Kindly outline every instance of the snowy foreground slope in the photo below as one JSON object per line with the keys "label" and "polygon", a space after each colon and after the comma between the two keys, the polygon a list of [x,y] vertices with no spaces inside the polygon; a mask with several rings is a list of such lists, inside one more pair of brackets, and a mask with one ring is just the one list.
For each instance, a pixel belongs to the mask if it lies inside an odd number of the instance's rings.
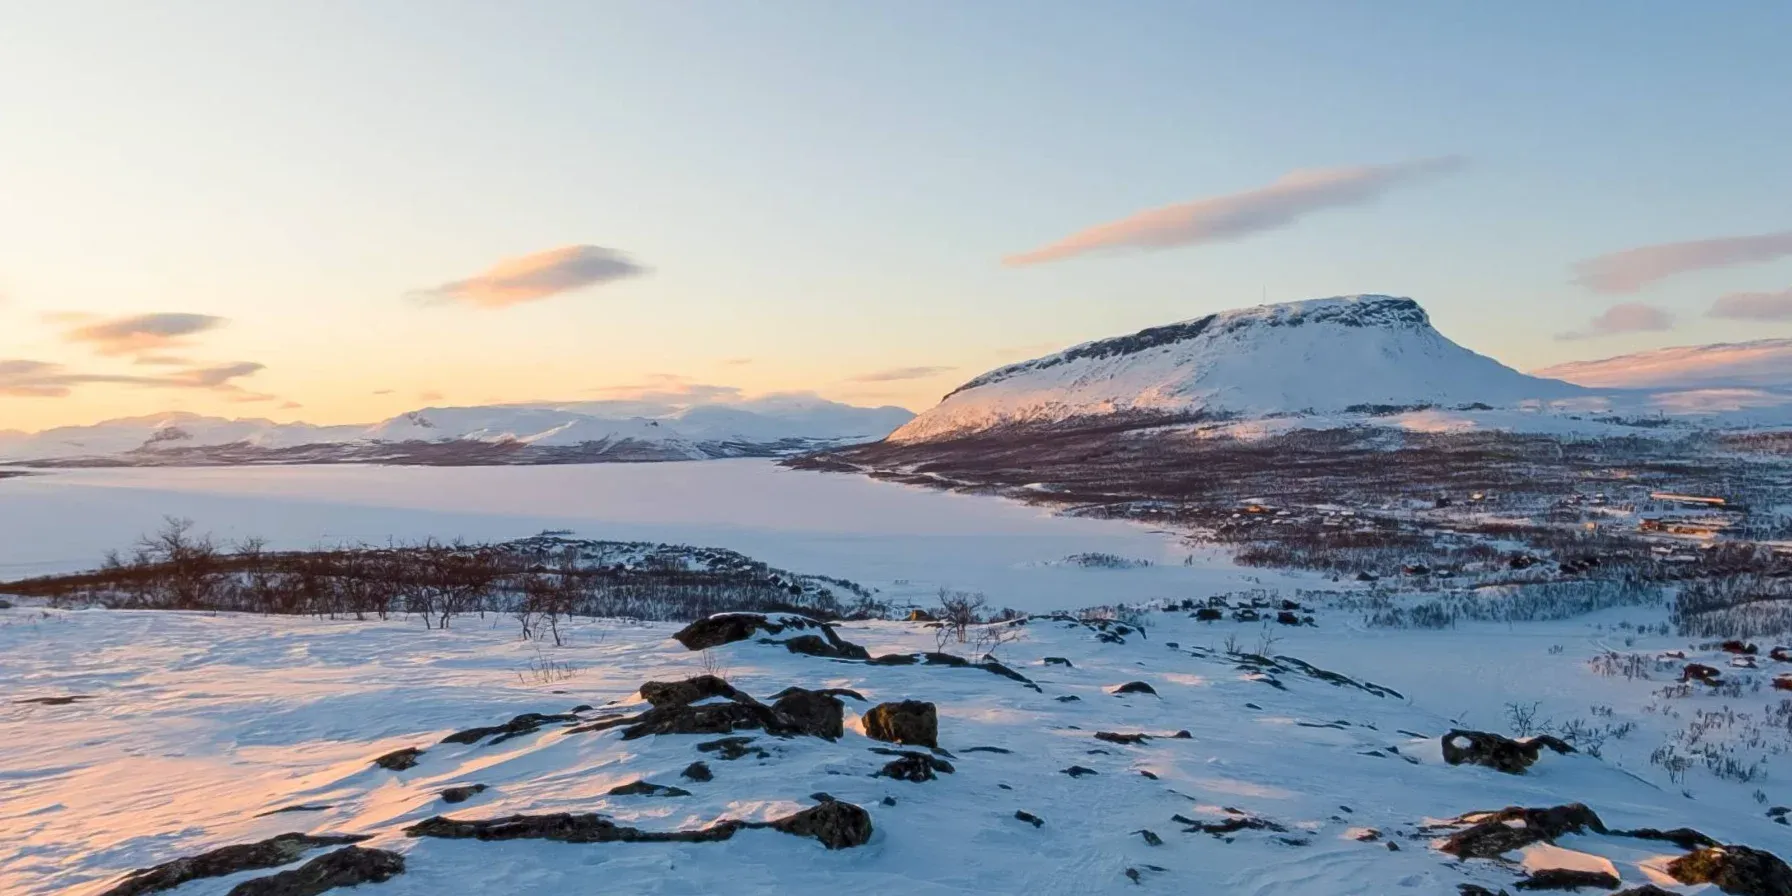
{"label": "snowy foreground slope", "polygon": [[1375,295],[1359,295],[1261,306],[1218,313],[1125,336],[1086,343],[1045,357],[993,370],[968,382],[894,434],[891,441],[915,441],[1012,425],[1036,425],[1115,415],[1156,418],[1220,415],[1324,414],[1389,407],[1485,405],[1499,408],[1582,397],[1587,390],[1564,382],[1528,376],[1456,344],[1433,328],[1424,310],[1412,299]]}
{"label": "snowy foreground slope", "polygon": [[[1765,782],[1743,786],[1691,772],[1672,784],[1647,753],[1696,711],[1719,710],[1721,699],[1703,692],[1658,706],[1666,682],[1596,675],[1586,660],[1629,637],[1640,652],[1688,647],[1682,640],[1617,631],[1615,622],[1653,623],[1660,610],[1611,611],[1595,619],[1427,632],[1359,631],[1350,612],[1317,610],[1316,628],[1198,621],[1179,611],[1150,613],[1146,633],[1034,618],[997,655],[1037,687],[974,667],[870,664],[788,652],[782,644],[749,639],[694,653],[670,638],[676,626],[586,622],[563,647],[518,640],[511,620],[464,618],[446,632],[414,624],[192,614],[0,609],[0,673],[10,701],[0,707],[0,890],[15,895],[101,893],[129,870],[286,832],[367,835],[363,846],[402,853],[405,872],[354,894],[1064,893],[1449,894],[1462,882],[1509,889],[1528,869],[1591,869],[1692,894],[1663,870],[1686,850],[1667,842],[1588,832],[1513,849],[1501,862],[1442,853],[1443,822],[1472,811],[1585,802],[1610,829],[1692,827],[1721,841],[1786,853],[1787,830],[1748,795],[1757,786],[1784,803],[1782,755]],[[748,731],[738,759],[712,746],[721,735],[660,734],[625,740],[622,727],[578,732],[574,727],[645,708],[638,687],[707,671],[764,700],[788,687],[851,689],[839,740]],[[720,843],[443,839],[404,832],[434,815],[466,821],[551,812],[600,813],[619,825],[659,832],[786,817],[830,797],[865,808],[874,829],[864,845],[839,850],[772,830],[745,830]],[[1497,729],[1501,704],[1535,700],[1559,721],[1588,714],[1636,729],[1605,744],[1602,758],[1548,752],[1522,776],[1442,761],[1439,736],[1456,726]],[[894,758],[863,733],[863,716],[872,705],[908,698],[936,703],[944,769],[923,783],[873,776]],[[917,623],[842,624],[838,633],[877,655],[936,650],[934,632]],[[525,711],[576,715],[514,738],[443,743],[452,732],[500,724]],[[174,896],[218,895],[270,869],[183,883]],[[371,760],[405,747],[422,749],[413,768],[388,771]],[[612,794],[636,780],[681,789],[686,795]],[[438,794],[465,784],[487,788],[452,806]],[[1097,732],[1149,735],[1137,744],[1097,738]],[[711,781],[681,775],[695,761],[707,763]],[[1732,702],[1753,713],[1772,691]],[[1316,663],[1250,660],[1252,651]],[[1137,680],[1157,693],[1113,693]],[[77,696],[67,704],[14,701]]]}
{"label": "snowy foreground slope", "polygon": [[370,425],[322,426],[255,419],[233,420],[180,413],[151,415],[29,433],[0,431],[0,459],[128,465],[306,462],[532,463],[617,460],[685,460],[781,454],[826,445],[879,439],[914,415],[899,407],[864,408],[807,397],[772,397],[719,404],[672,404],[648,401],[606,401],[422,408]]}

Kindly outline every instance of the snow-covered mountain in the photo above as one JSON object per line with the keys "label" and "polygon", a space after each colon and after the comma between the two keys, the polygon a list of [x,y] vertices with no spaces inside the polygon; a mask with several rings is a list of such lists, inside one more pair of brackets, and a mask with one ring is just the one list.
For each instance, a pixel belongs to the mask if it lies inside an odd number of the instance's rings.
{"label": "snow-covered mountain", "polygon": [[1185,419],[1196,415],[1253,417],[1360,412],[1391,408],[1488,406],[1499,409],[1585,397],[1587,389],[1569,383],[1526,375],[1453,342],[1433,328],[1425,311],[1412,299],[1377,295],[1358,295],[1261,306],[1230,311],[1079,345],[1055,354],[993,370],[966,383],[889,437],[894,442],[923,441],[1010,426],[1039,426],[1102,417],[1130,417],[1143,421]]}
{"label": "snow-covered mountain", "polygon": [[678,406],[641,402],[584,402],[429,408],[408,412],[371,425],[323,426],[256,419],[230,419],[173,413],[119,419],[86,426],[61,427],[36,433],[0,432],[0,460],[66,463],[141,464],[253,462],[321,462],[534,463],[591,460],[694,460],[720,457],[781,454],[821,446],[879,439],[914,416],[899,407],[864,408],[808,397],[773,397],[728,403]]}

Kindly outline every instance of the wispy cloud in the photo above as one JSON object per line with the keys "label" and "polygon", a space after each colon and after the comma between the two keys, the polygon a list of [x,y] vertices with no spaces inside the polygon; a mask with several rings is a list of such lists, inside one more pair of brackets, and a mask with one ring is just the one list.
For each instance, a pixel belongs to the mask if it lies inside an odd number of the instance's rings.
{"label": "wispy cloud", "polygon": [[0,361],[0,395],[19,397],[64,397],[80,386],[109,384],[151,388],[197,389],[230,393],[234,400],[266,400],[273,397],[241,389],[234,381],[255,374],[265,367],[257,362],[239,362],[217,366],[192,368],[155,376],[75,372],[57,363],[18,359]]}
{"label": "wispy cloud", "polygon": [[1768,321],[1792,320],[1792,288],[1775,292],[1743,292],[1727,294],[1718,298],[1707,312],[1708,317],[1745,320]]}
{"label": "wispy cloud", "polygon": [[[56,316],[61,322],[73,325],[62,334],[65,341],[87,345],[99,354],[107,356],[135,355],[188,346],[192,336],[215,329],[227,322],[224,318],[202,314],[164,312],[96,320],[79,314],[64,314]],[[160,359],[143,363],[163,363]]]}
{"label": "wispy cloud", "polygon": [[901,381],[923,379],[954,370],[952,366],[913,366],[888,369],[859,375],[848,378],[850,382],[868,383]]}
{"label": "wispy cloud", "polygon": [[723,359],[720,363],[725,366],[742,366],[749,365],[754,363],[754,359],[749,357],[738,357],[734,358]]}
{"label": "wispy cloud", "polygon": [[1698,270],[1765,262],[1792,254],[1792,230],[1773,233],[1658,244],[1639,247],[1586,259],[1575,265],[1576,281],[1593,290],[1606,293],[1632,293],[1651,283],[1676,275]]}
{"label": "wispy cloud", "polygon": [[424,391],[418,393],[417,400],[425,402],[432,402],[440,400],[444,397],[443,393],[435,391]]}
{"label": "wispy cloud", "polygon": [[1672,328],[1674,321],[1673,315],[1662,309],[1643,303],[1623,303],[1612,306],[1593,319],[1583,329],[1559,333],[1556,338],[1560,340],[1577,340],[1633,332],[1664,331]]}
{"label": "wispy cloud", "polygon": [[581,288],[642,276],[648,271],[617,250],[591,245],[573,245],[503,260],[481,274],[418,291],[416,296],[432,303],[468,305],[479,308],[496,309],[544,299]]}
{"label": "wispy cloud", "polygon": [[674,374],[648,374],[642,382],[592,389],[588,391],[609,400],[620,400],[682,404],[721,403],[738,401],[744,396],[743,390],[738,386],[699,383],[686,376]]}
{"label": "wispy cloud", "polygon": [[1226,241],[1291,225],[1307,214],[1325,209],[1364,204],[1399,186],[1458,169],[1465,163],[1461,157],[1451,156],[1384,165],[1346,167],[1294,171],[1261,188],[1142,211],[1122,219],[1092,227],[1042,247],[1005,258],[1005,265],[1020,266],[1056,261],[1096,251],[1122,249],[1151,250]]}

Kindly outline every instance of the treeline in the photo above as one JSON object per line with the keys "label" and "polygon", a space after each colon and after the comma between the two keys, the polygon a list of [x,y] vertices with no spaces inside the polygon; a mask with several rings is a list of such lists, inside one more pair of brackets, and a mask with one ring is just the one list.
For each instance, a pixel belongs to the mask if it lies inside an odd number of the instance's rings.
{"label": "treeline", "polygon": [[94,604],[123,609],[229,611],[362,619],[410,615],[432,628],[448,628],[459,615],[497,613],[516,616],[526,632],[558,635],[560,622],[572,616],[683,620],[726,611],[795,612],[831,618],[867,618],[886,615],[889,609],[854,583],[785,573],[727,552],[656,545],[631,562],[616,559],[614,545],[543,536],[496,544],[422,542],[379,547],[355,546],[292,552],[271,552],[257,539],[226,547],[193,532],[191,521],[170,519],[159,531],[143,538],[129,555],[109,554],[100,569],[0,584],[0,593],[46,598],[57,604]]}

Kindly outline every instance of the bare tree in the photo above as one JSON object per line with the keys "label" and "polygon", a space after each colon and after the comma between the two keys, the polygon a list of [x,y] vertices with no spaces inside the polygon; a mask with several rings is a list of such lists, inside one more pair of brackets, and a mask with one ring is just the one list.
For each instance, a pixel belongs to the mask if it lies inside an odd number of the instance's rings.
{"label": "bare tree", "polygon": [[965,642],[968,628],[980,621],[982,612],[987,602],[985,596],[980,593],[948,590],[942,587],[938,593],[941,609],[940,620],[951,632],[961,644]]}

